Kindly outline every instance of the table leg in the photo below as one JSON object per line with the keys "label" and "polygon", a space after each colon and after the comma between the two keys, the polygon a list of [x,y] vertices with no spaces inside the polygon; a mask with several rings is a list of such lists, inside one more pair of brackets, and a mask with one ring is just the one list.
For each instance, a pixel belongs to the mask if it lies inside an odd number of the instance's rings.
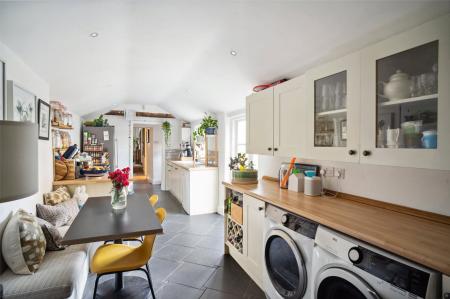
{"label": "table leg", "polygon": [[[119,290],[123,289],[123,273],[121,272],[119,272],[115,274],[115,290],[117,291],[121,291]],[[123,244],[122,239],[117,239],[119,240],[114,240],[114,243],[117,244]]]}

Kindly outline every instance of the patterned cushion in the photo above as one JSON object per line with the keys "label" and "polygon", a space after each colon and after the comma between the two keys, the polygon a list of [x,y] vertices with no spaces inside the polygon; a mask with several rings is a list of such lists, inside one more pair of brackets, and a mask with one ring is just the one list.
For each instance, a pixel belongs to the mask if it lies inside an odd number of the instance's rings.
{"label": "patterned cushion", "polygon": [[69,212],[68,212],[66,207],[59,205],[52,206],[48,205],[37,204],[36,207],[38,217],[39,217],[49,222],[53,225],[57,227],[62,226],[68,223],[71,219]]}
{"label": "patterned cushion", "polygon": [[71,224],[76,217],[79,211],[79,207],[76,198],[72,198],[72,199],[65,201],[64,202],[57,205],[57,206],[61,206],[65,208],[67,213],[70,217],[68,224]]}
{"label": "patterned cushion", "polygon": [[65,246],[60,244],[61,241],[63,237],[58,229],[50,223],[43,219],[39,218],[37,218],[37,220],[44,234],[46,241],[46,250],[49,251],[56,251],[65,249]]}
{"label": "patterned cushion", "polygon": [[55,205],[67,200],[71,198],[67,187],[65,186],[61,186],[63,187],[60,187],[55,191],[47,193],[44,194],[44,204],[49,205]]}
{"label": "patterned cushion", "polygon": [[19,209],[12,217],[6,226],[2,240],[2,251],[5,261],[11,270],[17,274],[31,274],[37,271],[44,257],[46,244],[45,237],[40,226],[37,221],[35,216]]}

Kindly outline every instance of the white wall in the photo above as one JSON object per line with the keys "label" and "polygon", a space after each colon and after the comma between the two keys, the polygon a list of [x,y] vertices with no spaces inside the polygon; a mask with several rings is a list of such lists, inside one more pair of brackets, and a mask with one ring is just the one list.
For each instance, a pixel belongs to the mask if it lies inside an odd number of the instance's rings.
{"label": "white wall", "polygon": [[[324,187],[334,190],[382,201],[445,215],[450,216],[450,171],[385,166],[369,165],[354,163],[335,162],[319,160],[300,160],[301,162],[341,168],[345,168],[345,179],[339,181],[334,178],[326,178]],[[282,162],[289,162],[289,157],[283,158],[259,155],[258,168],[259,176],[268,175],[268,176],[277,177],[279,167]]]}
{"label": "white wall", "polygon": [[[52,179],[53,174],[52,167],[51,141],[39,140],[38,143],[38,157],[39,189],[38,193],[27,198],[6,203],[0,204],[0,221],[12,210],[22,208],[30,212],[35,213],[35,204],[42,201],[42,193],[50,191],[52,187]],[[6,63],[6,79],[16,81],[17,83],[43,100],[49,103],[49,85],[24,63],[18,56],[2,43],[0,43],[0,59]]]}

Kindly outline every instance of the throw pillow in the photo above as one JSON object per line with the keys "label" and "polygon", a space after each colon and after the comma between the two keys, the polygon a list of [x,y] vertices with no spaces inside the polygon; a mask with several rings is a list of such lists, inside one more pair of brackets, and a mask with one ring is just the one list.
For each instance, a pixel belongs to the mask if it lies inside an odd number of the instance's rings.
{"label": "throw pillow", "polygon": [[36,217],[20,209],[12,217],[6,226],[2,240],[2,253],[6,263],[15,274],[31,274],[37,271],[44,257],[46,244],[45,238],[41,228],[36,219]]}
{"label": "throw pillow", "polygon": [[70,216],[70,221],[69,219],[68,224],[71,224],[76,217],[79,211],[79,207],[76,198],[72,198],[57,205],[58,206],[64,207],[66,209],[66,213]]}
{"label": "throw pillow", "polygon": [[66,207],[60,205],[50,206],[52,205],[47,205],[37,204],[36,207],[38,217],[39,217],[49,222],[53,225],[57,227],[65,225],[71,220],[70,214],[68,212]]}
{"label": "throw pillow", "polygon": [[46,250],[49,251],[56,251],[65,249],[65,246],[60,243],[63,237],[57,228],[50,223],[43,219],[39,218],[37,218],[37,220],[44,234],[46,241]]}
{"label": "throw pillow", "polygon": [[55,205],[67,200],[71,198],[67,187],[66,186],[62,186],[57,189],[57,190],[47,193],[44,194],[44,204],[49,205]]}
{"label": "throw pillow", "polygon": [[[5,269],[6,271],[7,266],[4,261],[3,256],[2,258],[1,242],[4,230],[5,230],[6,226],[13,214],[13,212],[10,212],[7,217],[0,222],[0,274],[4,272]],[[0,297],[1,299],[1,295]]]}

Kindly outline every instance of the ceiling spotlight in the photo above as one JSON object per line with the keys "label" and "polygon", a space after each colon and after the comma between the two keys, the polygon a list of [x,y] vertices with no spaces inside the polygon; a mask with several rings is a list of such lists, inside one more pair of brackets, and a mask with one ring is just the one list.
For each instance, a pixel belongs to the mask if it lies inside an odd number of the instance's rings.
{"label": "ceiling spotlight", "polygon": [[92,32],[92,34],[91,32],[89,36],[93,38],[98,37],[99,34],[96,32]]}
{"label": "ceiling spotlight", "polygon": [[232,56],[236,56],[237,55],[237,51],[233,50],[231,50],[230,53]]}

